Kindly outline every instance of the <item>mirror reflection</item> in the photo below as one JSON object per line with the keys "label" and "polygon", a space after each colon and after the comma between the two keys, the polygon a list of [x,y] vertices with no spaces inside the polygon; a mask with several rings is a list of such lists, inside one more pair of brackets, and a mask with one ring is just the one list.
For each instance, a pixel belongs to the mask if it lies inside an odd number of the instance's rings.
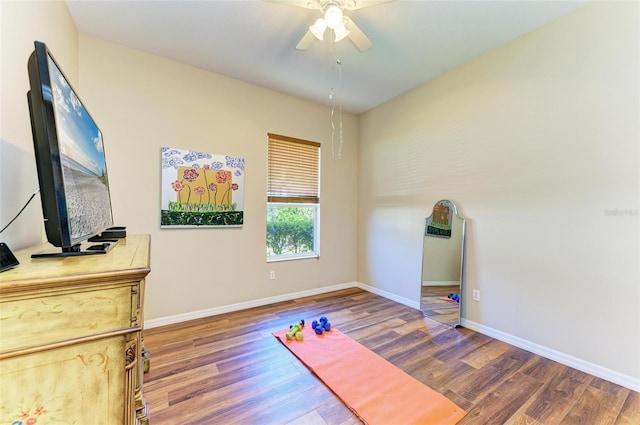
{"label": "mirror reflection", "polygon": [[465,219],[459,216],[456,205],[451,200],[440,200],[434,205],[431,215],[426,219],[424,233],[421,296],[420,303],[421,309],[424,315],[438,321],[451,326],[456,326],[460,324],[460,315],[462,300],[462,281],[464,261]]}

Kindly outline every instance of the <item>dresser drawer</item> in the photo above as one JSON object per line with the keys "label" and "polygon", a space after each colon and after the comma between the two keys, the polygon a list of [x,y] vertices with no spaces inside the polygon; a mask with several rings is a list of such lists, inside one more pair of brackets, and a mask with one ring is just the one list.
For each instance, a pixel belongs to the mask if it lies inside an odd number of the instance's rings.
{"label": "dresser drawer", "polygon": [[80,338],[135,326],[139,315],[139,282],[134,285],[42,297],[2,302],[0,306],[0,325],[2,336],[0,340],[0,353],[2,353]]}
{"label": "dresser drawer", "polygon": [[132,422],[125,408],[126,380],[125,354],[127,337],[123,335],[51,349],[1,360],[0,379],[3,384],[3,390],[0,394],[0,402],[3,424],[35,424],[120,425]]}

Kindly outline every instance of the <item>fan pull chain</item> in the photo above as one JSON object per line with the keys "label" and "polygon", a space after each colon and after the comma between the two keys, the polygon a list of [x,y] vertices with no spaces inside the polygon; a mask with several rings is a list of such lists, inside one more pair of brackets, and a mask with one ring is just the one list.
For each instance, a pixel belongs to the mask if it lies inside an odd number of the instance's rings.
{"label": "fan pull chain", "polygon": [[[335,102],[335,95],[334,88],[331,88],[329,97],[331,101],[331,121],[332,133],[331,137],[332,155],[333,158],[336,158],[335,149],[335,130],[336,130],[334,122]],[[337,159],[342,159],[343,137],[342,109],[341,102],[340,101],[339,104],[339,129],[338,140]],[[342,74],[341,70],[342,61],[333,54],[332,54],[335,59],[338,66],[339,78],[338,84],[338,88],[341,88]]]}
{"label": "fan pull chain", "polygon": [[[342,106],[340,101],[339,105],[340,111],[340,131],[339,138],[340,138],[338,154],[338,159],[342,159],[343,138],[343,132],[342,111]],[[341,68],[341,63],[340,61],[339,76],[339,85],[341,88],[341,82],[342,78],[341,73],[342,69]]]}
{"label": "fan pull chain", "polygon": [[332,158],[334,159],[336,158],[335,151],[335,144],[334,140],[335,136],[334,113],[335,108],[334,101],[334,90],[332,87],[330,90],[329,98],[331,101],[331,111],[330,115],[331,131],[331,140]]}

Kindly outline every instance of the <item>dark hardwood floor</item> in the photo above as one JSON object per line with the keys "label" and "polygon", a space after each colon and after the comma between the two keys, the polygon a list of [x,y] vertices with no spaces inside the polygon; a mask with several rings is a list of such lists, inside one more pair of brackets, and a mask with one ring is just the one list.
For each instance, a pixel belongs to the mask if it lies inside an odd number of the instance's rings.
{"label": "dark hardwood floor", "polygon": [[324,315],[340,330],[435,390],[445,395],[469,413],[459,424],[553,425],[640,425],[640,394],[464,328],[451,328],[424,317],[421,312],[359,289],[349,289],[147,330],[144,341],[151,354],[151,370],[145,375],[144,394],[150,404],[151,425],[212,424],[288,424],[292,425],[361,424],[357,418],[270,333],[301,320],[310,321]]}

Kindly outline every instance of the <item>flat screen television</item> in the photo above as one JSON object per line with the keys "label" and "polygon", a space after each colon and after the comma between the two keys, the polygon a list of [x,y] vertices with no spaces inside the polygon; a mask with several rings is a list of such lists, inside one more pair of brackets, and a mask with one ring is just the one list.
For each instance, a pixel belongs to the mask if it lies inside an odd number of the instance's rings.
{"label": "flat screen television", "polygon": [[86,247],[81,244],[94,237],[113,225],[109,185],[102,133],[64,74],[45,43],[35,41],[35,48],[28,61],[30,89],[27,93],[45,229],[48,242],[61,249],[51,253],[34,254],[33,257],[56,255],[62,256],[105,253],[112,245],[107,242]]}

